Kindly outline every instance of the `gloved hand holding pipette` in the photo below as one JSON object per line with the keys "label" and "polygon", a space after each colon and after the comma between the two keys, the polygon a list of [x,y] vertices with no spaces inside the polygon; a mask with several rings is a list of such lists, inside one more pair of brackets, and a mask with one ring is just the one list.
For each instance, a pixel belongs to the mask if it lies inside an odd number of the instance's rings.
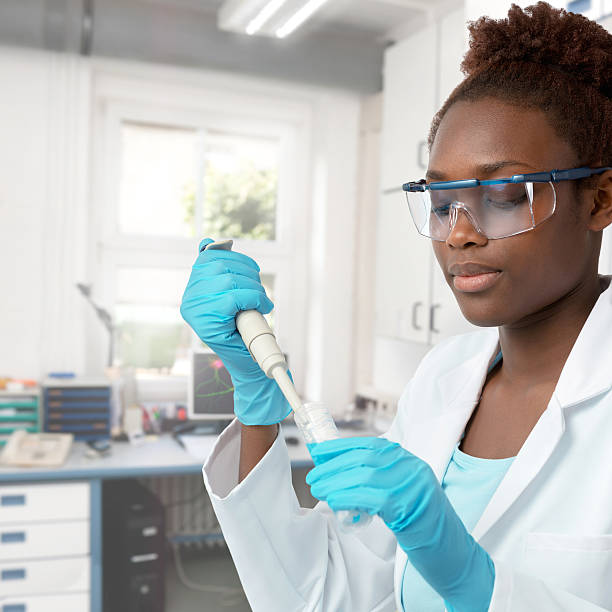
{"label": "gloved hand holding pipette", "polygon": [[255,310],[265,315],[274,308],[260,281],[259,266],[246,255],[228,250],[201,250],[214,241],[206,237],[200,244],[200,250],[182,299],[181,314],[195,332],[220,358],[231,376],[234,386],[234,409],[237,417],[244,425],[269,425],[281,422],[290,412],[291,408],[275,381],[268,377],[253,359],[236,328],[236,316],[240,311]]}

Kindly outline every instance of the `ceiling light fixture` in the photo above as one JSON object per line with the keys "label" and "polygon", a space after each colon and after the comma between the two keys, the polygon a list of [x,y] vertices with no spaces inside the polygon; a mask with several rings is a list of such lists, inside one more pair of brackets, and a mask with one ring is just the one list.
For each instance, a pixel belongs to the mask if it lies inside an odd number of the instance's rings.
{"label": "ceiling light fixture", "polygon": [[277,38],[284,38],[293,32],[317,11],[327,0],[308,0],[302,7],[279,28],[275,32]]}
{"label": "ceiling light fixture", "polygon": [[249,35],[253,35],[269,20],[271,16],[279,10],[286,1],[287,0],[270,0],[252,20],[246,25],[245,32]]}

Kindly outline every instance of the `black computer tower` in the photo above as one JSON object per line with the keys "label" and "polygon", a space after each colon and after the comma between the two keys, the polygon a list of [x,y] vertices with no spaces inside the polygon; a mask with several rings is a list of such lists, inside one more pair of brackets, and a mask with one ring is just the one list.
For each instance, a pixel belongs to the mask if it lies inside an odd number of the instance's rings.
{"label": "black computer tower", "polygon": [[102,491],[103,501],[102,566],[103,582],[103,612],[165,612],[165,530],[163,505],[151,491],[135,480],[105,481]]}

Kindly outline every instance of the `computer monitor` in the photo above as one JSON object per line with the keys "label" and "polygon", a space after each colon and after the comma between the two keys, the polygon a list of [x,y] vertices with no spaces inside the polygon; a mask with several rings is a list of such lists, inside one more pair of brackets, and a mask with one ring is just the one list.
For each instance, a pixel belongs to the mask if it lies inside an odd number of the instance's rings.
{"label": "computer monitor", "polygon": [[188,420],[230,420],[234,418],[233,385],[230,375],[219,357],[211,351],[193,351],[191,360],[188,393]]}

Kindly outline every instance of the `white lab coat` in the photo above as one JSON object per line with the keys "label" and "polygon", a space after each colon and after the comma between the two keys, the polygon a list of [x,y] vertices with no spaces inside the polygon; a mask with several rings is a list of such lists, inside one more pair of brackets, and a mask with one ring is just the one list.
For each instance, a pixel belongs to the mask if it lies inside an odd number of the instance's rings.
{"label": "white lab coat", "polygon": [[[541,415],[471,533],[488,552],[495,563],[496,576],[489,612],[593,612],[612,609],[612,361],[612,286],[601,294],[569,355],[546,410]],[[271,448],[242,483],[237,484],[240,429],[236,421],[223,432],[203,468],[204,480],[247,596],[254,611],[372,612],[400,610],[401,585],[406,556],[382,521],[377,516],[370,526],[354,534],[341,533],[327,504],[320,503],[312,510],[300,508],[291,484],[290,464],[283,436],[278,436]],[[477,401],[489,366],[499,348],[497,328],[486,328],[441,342],[426,355],[400,399],[394,424],[386,435],[429,463],[440,480]]]}

